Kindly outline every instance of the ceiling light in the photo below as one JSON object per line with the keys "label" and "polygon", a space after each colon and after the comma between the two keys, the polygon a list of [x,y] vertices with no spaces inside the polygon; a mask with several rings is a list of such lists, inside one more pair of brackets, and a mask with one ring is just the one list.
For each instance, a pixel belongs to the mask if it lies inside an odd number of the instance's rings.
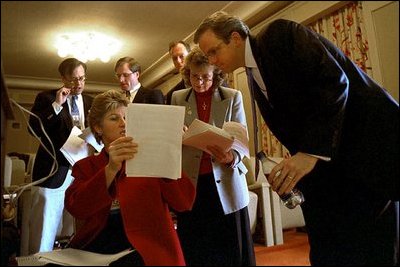
{"label": "ceiling light", "polygon": [[119,51],[121,47],[121,43],[118,41],[110,37],[100,33],[94,32],[80,32],[78,33],[70,33],[60,34],[57,38],[55,45],[58,51],[58,55],[63,58],[69,56],[75,57],[83,62],[91,61],[98,59],[105,63],[109,61],[111,57]]}

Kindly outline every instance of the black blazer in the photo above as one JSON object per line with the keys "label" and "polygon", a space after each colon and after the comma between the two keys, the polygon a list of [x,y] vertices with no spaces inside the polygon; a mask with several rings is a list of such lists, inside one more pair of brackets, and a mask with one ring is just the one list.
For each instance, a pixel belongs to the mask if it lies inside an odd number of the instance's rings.
{"label": "black blazer", "polygon": [[254,95],[261,113],[270,129],[292,154],[301,152],[330,157],[331,161],[318,160],[313,170],[302,178],[296,185],[304,194],[306,200],[301,206],[306,224],[310,245],[310,262],[314,265],[333,265],[354,264],[378,262],[392,264],[398,223],[398,209],[391,200],[399,200],[399,132],[398,105],[385,90],[370,78],[335,46],[326,39],[306,27],[290,21],[278,20],[268,25],[255,37],[250,37],[251,48],[267,90],[268,100],[257,84],[253,82]]}
{"label": "black blazer", "polygon": [[171,101],[173,92],[183,89],[187,88],[186,87],[183,78],[177,85],[170,90],[168,92],[166,95],[166,103],[167,105],[171,105]]}
{"label": "black blazer", "polygon": [[138,103],[157,104],[164,104],[164,97],[162,92],[158,89],[148,89],[141,86],[135,96],[132,102],[133,103]]}
{"label": "black blazer", "polygon": [[[57,116],[55,113],[52,104],[55,101],[57,89],[55,90],[42,92],[37,95],[33,106],[31,110],[33,113],[40,117],[46,132],[53,143],[58,165],[58,171],[51,177],[39,185],[40,186],[50,188],[57,188],[61,186],[65,180],[68,169],[70,165],[68,161],[60,151],[60,149],[68,138],[73,126],[67,101],[63,104],[63,108]],[[48,175],[52,167],[53,159],[45,150],[41,144],[37,151],[32,176],[32,180],[35,181]],[[51,146],[40,127],[38,119],[31,115],[29,121],[32,128],[41,139],[47,148],[51,151]],[[82,94],[83,98],[85,117],[85,126],[88,126],[87,116],[93,100],[92,96]]]}
{"label": "black blazer", "polygon": [[[326,166],[325,173],[337,170],[338,177],[333,178],[343,185],[350,182],[360,185],[360,189],[375,193],[378,198],[399,200],[399,135],[398,104],[386,91],[370,78],[332,43],[304,26],[285,20],[277,20],[266,27],[255,37],[249,37],[253,54],[268,92],[268,101],[254,81],[255,98],[262,115],[270,129],[292,154],[302,152],[330,157],[332,161],[327,164],[319,163]],[[333,181],[320,182],[321,189],[314,184],[307,187],[324,191],[323,187],[334,186]],[[303,178],[298,184],[306,183],[307,179]]]}

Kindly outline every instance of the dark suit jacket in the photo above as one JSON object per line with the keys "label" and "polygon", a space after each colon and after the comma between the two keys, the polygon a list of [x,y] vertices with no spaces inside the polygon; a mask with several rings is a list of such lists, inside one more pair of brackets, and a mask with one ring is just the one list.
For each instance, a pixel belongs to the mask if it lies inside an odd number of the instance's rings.
{"label": "dark suit jacket", "polygon": [[178,84],[169,91],[168,92],[166,95],[166,103],[167,105],[171,105],[171,101],[173,92],[177,91],[178,90],[184,89],[186,88],[183,78]]}
{"label": "dark suit jacket", "polygon": [[141,86],[138,90],[138,91],[133,100],[132,103],[138,103],[157,104],[164,104],[164,97],[160,89],[148,89]]}
{"label": "dark suit jacket", "polygon": [[[381,243],[391,242],[393,221],[391,216],[385,223],[378,222],[377,216],[384,208],[389,199],[399,199],[399,132],[398,105],[385,90],[370,78],[335,46],[326,39],[303,26],[286,20],[277,20],[268,25],[255,37],[250,37],[250,45],[268,92],[268,100],[254,81],[255,98],[261,113],[268,126],[280,141],[288,148],[292,155],[301,152],[330,157],[330,163],[319,160],[313,171],[300,180],[297,186],[303,191],[306,201],[302,207],[309,230],[312,247],[329,245],[313,242],[330,238],[332,243],[344,241],[350,245],[353,236],[357,245],[363,243],[366,249],[373,233],[385,240]],[[366,229],[374,229],[368,237]],[[380,243],[377,238],[373,243]],[[393,209],[388,214],[393,215]]]}
{"label": "dark suit jacket", "polygon": [[[63,183],[70,164],[60,151],[60,149],[68,138],[73,127],[71,115],[70,115],[67,101],[63,104],[63,108],[57,116],[55,113],[52,104],[55,100],[57,90],[55,90],[42,92],[37,95],[31,111],[41,119],[45,130],[54,146],[55,151],[58,164],[58,171],[51,177],[39,185],[43,187],[52,188],[59,188]],[[32,180],[35,181],[48,175],[52,167],[53,159],[40,144],[37,153],[33,169]],[[41,139],[47,148],[51,151],[51,146],[40,127],[38,119],[31,115],[29,121],[32,128]],[[91,106],[93,98],[91,96],[82,94],[83,98],[85,117],[85,126],[88,126],[87,114]]]}

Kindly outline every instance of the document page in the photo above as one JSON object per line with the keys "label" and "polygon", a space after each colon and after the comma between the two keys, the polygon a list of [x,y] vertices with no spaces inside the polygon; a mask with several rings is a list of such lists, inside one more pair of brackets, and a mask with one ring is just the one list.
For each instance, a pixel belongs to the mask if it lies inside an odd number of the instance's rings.
{"label": "document page", "polygon": [[19,257],[16,258],[18,266],[42,266],[46,264],[53,264],[69,266],[107,266],[111,263],[128,254],[135,250],[125,250],[115,254],[102,254],[85,251],[71,248],[66,248],[68,249],[55,250],[48,252],[42,252],[34,254],[29,256]]}
{"label": "document page", "polygon": [[64,144],[60,149],[60,150],[72,166],[78,161],[83,158],[89,156],[90,151],[87,143],[81,138],[78,136],[83,133],[80,129],[75,126],[74,126],[67,140]]}
{"label": "document page", "polygon": [[249,149],[249,141],[247,129],[241,124],[236,122],[231,121],[229,122],[225,122],[222,128],[232,136],[234,137],[234,142],[232,146],[232,148],[239,152],[240,153],[245,155],[249,158],[250,158]]}
{"label": "document page", "polygon": [[248,137],[246,128],[239,123],[235,122],[225,122],[222,129],[204,122],[196,118],[188,128],[183,137],[183,144],[189,146],[197,148],[208,153],[210,153],[206,146],[218,146],[224,150],[227,151],[232,148],[245,155],[249,157],[248,141]]}
{"label": "document page", "polygon": [[128,177],[160,177],[173,179],[177,179],[181,177],[182,147],[182,134],[184,122],[184,117],[185,107],[181,106],[146,104],[140,104],[136,103],[128,105],[126,117],[126,132],[127,136],[132,136],[138,144],[138,151],[133,159],[126,161],[126,173]]}
{"label": "document page", "polygon": [[81,139],[85,140],[88,144],[92,145],[94,149],[98,152],[100,152],[104,146],[105,145],[101,144],[97,143],[97,142],[94,135],[91,130],[90,127],[86,127],[79,136]]}
{"label": "document page", "polygon": [[230,134],[219,128],[215,126],[209,124],[197,119],[195,119],[188,128],[183,137],[183,144],[189,146],[194,147],[210,154],[212,153],[207,149],[207,146],[212,146],[217,145],[223,149],[224,151],[228,151],[231,147],[234,141],[234,139]]}

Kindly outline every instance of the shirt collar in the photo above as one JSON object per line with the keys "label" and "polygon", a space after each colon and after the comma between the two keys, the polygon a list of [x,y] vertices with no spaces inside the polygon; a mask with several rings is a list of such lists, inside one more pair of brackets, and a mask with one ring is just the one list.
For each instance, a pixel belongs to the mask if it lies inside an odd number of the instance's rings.
{"label": "shirt collar", "polygon": [[134,86],[133,89],[130,90],[131,94],[132,93],[136,91],[141,87],[141,83],[140,82]]}
{"label": "shirt collar", "polygon": [[[77,101],[81,101],[79,100],[82,99],[82,95],[80,94],[78,94],[77,97]],[[71,100],[72,100],[72,96],[70,93],[69,98]]]}
{"label": "shirt collar", "polygon": [[250,68],[258,68],[257,64],[254,58],[250,44],[249,36],[248,38],[247,36],[245,43],[245,67]]}

